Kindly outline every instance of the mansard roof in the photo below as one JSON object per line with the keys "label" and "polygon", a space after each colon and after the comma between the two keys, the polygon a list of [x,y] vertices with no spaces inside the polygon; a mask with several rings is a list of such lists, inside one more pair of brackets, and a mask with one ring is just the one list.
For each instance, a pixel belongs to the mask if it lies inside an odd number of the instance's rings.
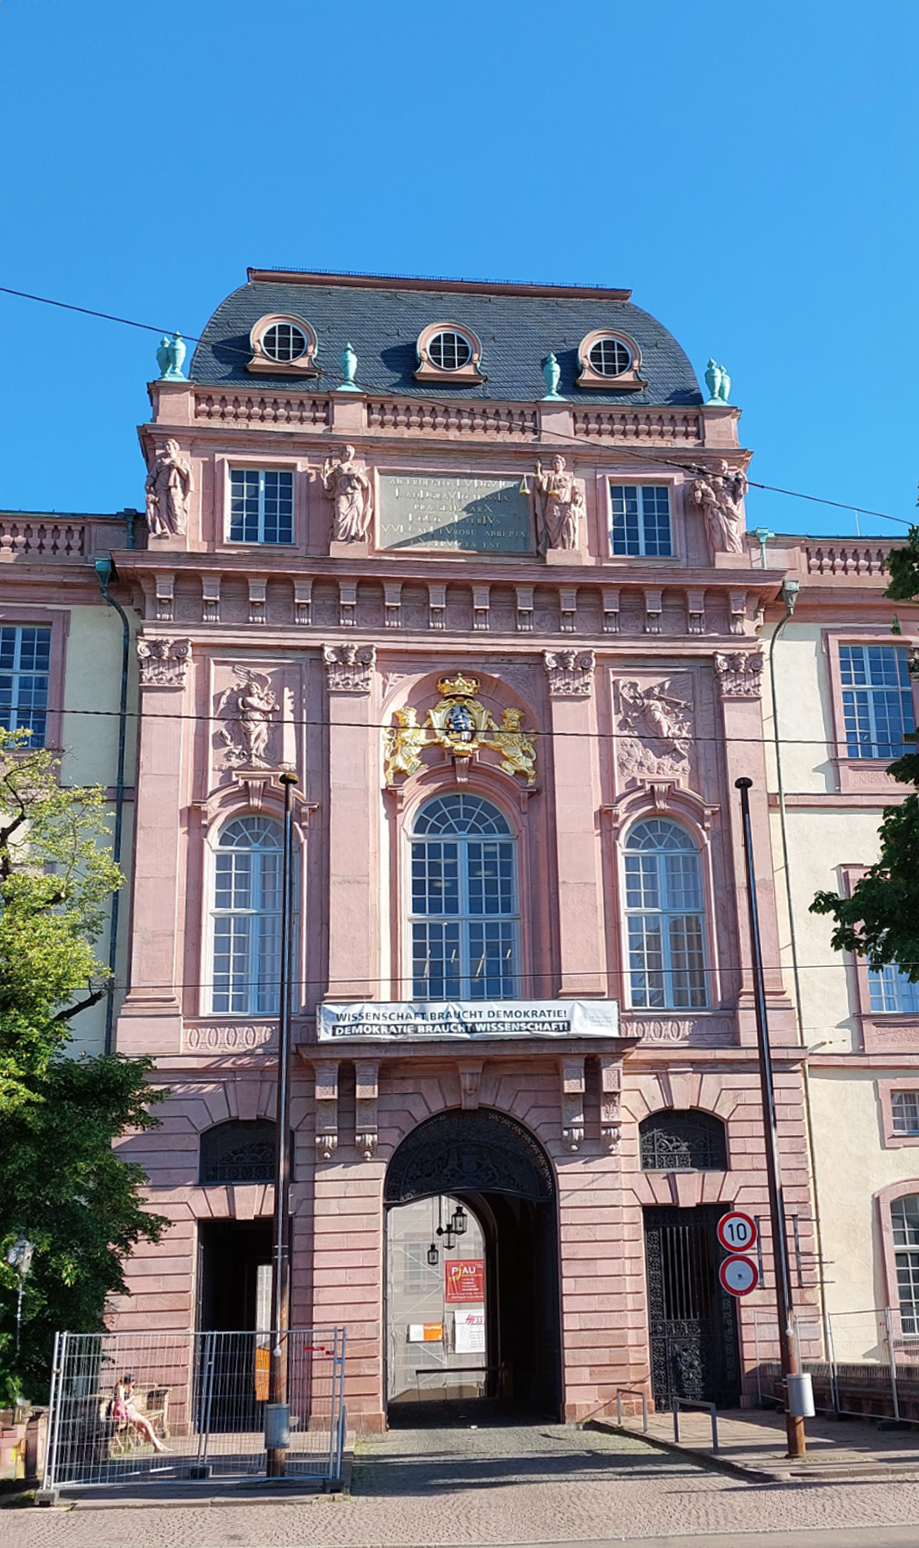
{"label": "mansard roof", "polygon": [[[206,326],[193,358],[190,375],[203,385],[269,387],[276,381],[283,390],[330,391],[340,384],[339,354],[349,342],[357,355],[356,384],[364,391],[428,398],[455,397],[533,402],[546,394],[541,366],[551,351],[561,367],[560,394],[582,404],[698,404],[703,401],[692,365],[672,334],[651,315],[630,302],[631,291],[591,286],[546,285],[249,269],[249,281],[222,302]],[[310,378],[248,374],[251,328],[261,317],[271,314],[296,315],[309,322],[319,338],[316,364],[321,374]],[[475,384],[415,381],[417,340],[423,329],[440,321],[470,328],[482,343],[481,374],[487,379]],[[585,390],[574,385],[579,372],[578,345],[593,330],[622,331],[641,347],[641,376],[649,385],[640,391]]]}

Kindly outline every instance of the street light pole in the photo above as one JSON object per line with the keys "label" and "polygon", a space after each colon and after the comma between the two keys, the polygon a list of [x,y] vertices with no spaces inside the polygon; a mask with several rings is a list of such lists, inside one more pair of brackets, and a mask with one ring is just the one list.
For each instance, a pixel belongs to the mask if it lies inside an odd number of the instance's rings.
{"label": "street light pole", "polygon": [[298,779],[291,771],[279,775],[284,789],[284,824],[282,866],[280,967],[274,1199],[271,1344],[269,1370],[269,1396],[266,1414],[267,1477],[285,1476],[289,1431],[287,1332],[290,1318],[290,1252],[289,1229],[290,1154],[290,1073],[294,903],[293,888],[294,864],[292,793]]}
{"label": "street light pole", "polygon": [[780,1169],[774,1084],[768,1026],[756,890],[748,793],[754,781],[741,777],[734,781],[740,796],[751,946],[755,1012],[759,1053],[760,1079],[764,1127],[777,1312],[782,1371],[786,1381],[786,1428],[789,1457],[800,1458],[806,1454],[806,1438],[803,1419],[790,1413],[787,1377],[800,1376],[799,1351],[792,1292],[785,1212]]}

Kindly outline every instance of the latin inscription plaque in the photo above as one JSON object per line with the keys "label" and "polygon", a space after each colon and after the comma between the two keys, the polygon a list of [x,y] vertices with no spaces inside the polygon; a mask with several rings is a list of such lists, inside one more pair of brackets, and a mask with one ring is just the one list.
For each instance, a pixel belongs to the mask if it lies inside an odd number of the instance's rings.
{"label": "latin inscription plaque", "polygon": [[532,523],[529,497],[520,493],[518,482],[503,479],[433,475],[380,475],[380,545],[384,548],[418,548],[457,552],[526,553],[533,552]]}

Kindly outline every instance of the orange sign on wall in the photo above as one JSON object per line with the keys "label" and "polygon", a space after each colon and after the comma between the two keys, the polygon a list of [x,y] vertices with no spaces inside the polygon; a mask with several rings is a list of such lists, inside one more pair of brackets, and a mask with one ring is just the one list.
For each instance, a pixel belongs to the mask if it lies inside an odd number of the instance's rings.
{"label": "orange sign on wall", "polygon": [[456,1259],[445,1261],[445,1298],[448,1303],[468,1302],[473,1303],[485,1303],[484,1259]]}

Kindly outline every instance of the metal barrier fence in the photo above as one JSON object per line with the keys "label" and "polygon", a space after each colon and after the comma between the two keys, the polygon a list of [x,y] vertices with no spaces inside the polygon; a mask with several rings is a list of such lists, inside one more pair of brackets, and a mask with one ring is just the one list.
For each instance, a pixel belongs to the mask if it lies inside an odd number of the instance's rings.
{"label": "metal barrier fence", "polygon": [[[864,1310],[827,1313],[822,1334],[815,1326],[801,1329],[802,1368],[811,1374],[817,1411],[860,1417],[902,1419],[919,1423],[919,1333],[904,1332],[899,1309],[883,1307]],[[759,1400],[783,1399],[775,1320],[757,1309],[753,1311],[757,1394]]]}
{"label": "metal barrier fence", "polygon": [[[311,1330],[295,1329],[281,1334],[244,1332],[60,1334],[56,1336],[44,1489],[49,1490],[104,1484],[246,1478],[265,1474],[264,1412],[268,1397],[270,1349],[278,1338],[287,1370],[290,1423],[287,1476],[332,1482],[339,1478],[347,1423],[343,1398],[345,1331],[341,1328]],[[132,1385],[127,1404],[123,1402],[127,1377]]]}

